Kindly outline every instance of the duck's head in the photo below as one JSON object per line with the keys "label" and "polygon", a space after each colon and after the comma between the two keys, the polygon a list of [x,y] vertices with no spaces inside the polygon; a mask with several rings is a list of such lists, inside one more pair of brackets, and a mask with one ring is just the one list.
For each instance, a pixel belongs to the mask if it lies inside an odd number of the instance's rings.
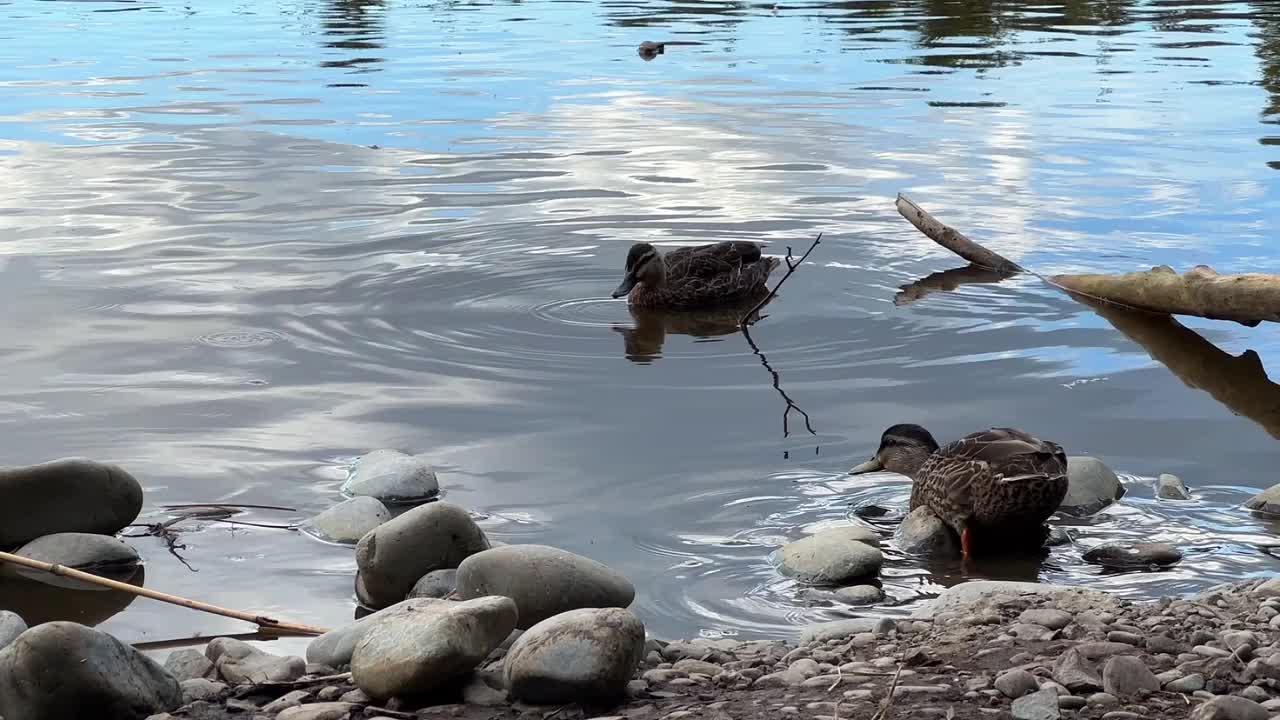
{"label": "duck's head", "polygon": [[638,243],[632,246],[627,256],[624,272],[624,279],[611,295],[615,299],[625,297],[637,285],[642,283],[654,288],[661,286],[665,279],[665,263],[661,255],[655,247],[648,243]]}
{"label": "duck's head", "polygon": [[938,443],[926,429],[917,424],[897,424],[886,429],[882,435],[879,447],[871,459],[856,466],[850,470],[848,474],[859,474],[883,470],[889,471],[912,477],[928,457],[939,448]]}

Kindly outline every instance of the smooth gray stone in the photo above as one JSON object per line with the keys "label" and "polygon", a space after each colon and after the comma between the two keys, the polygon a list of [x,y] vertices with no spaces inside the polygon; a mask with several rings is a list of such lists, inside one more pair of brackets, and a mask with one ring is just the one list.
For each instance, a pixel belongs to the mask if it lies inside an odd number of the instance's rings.
{"label": "smooth gray stone", "polygon": [[1117,501],[1123,496],[1125,491],[1114,471],[1096,458],[1085,456],[1068,456],[1068,492],[1059,507],[1059,511],[1074,516],[1082,516],[1094,514]]}
{"label": "smooth gray stone", "polygon": [[1158,476],[1156,487],[1156,496],[1161,499],[1178,500],[1187,500],[1191,499],[1191,494],[1184,482],[1177,476],[1169,473],[1165,473]]}
{"label": "smooth gray stone", "polygon": [[341,667],[350,663],[355,646],[372,627],[396,615],[412,612],[422,615],[435,613],[442,604],[449,605],[448,601],[430,598],[416,598],[406,600],[361,618],[352,623],[329,631],[311,641],[306,650],[306,662],[327,665],[333,667]]}
{"label": "smooth gray stone", "polygon": [[957,555],[960,549],[956,535],[927,507],[918,507],[906,516],[895,532],[895,540],[900,549],[906,552],[920,554]]}
{"label": "smooth gray stone", "polygon": [[355,544],[366,534],[391,518],[391,513],[381,501],[373,497],[359,496],[344,501],[318,514],[303,523],[300,529],[324,541],[343,544]]}
{"label": "smooth gray stone", "polygon": [[384,449],[367,453],[356,462],[347,481],[341,487],[341,492],[350,496],[371,496],[389,505],[422,503],[439,494],[438,479],[427,458],[422,455],[410,455],[394,450]]}
{"label": "smooth gray stone", "polygon": [[457,581],[457,569],[444,569],[431,571],[418,580],[408,594],[408,598],[443,598],[451,593],[456,589]]}
{"label": "smooth gray stone", "polygon": [[644,652],[645,632],[643,624],[632,611],[621,608],[584,608],[565,612],[544,620],[529,628],[512,646],[503,663],[508,691],[511,696],[531,703],[612,702],[624,697],[627,686]]}
{"label": "smooth gray stone", "polygon": [[627,607],[634,600],[635,590],[630,581],[615,570],[599,562],[558,548],[533,544],[505,546],[484,551],[466,558],[457,569],[457,593],[463,600],[490,595],[498,595],[513,598],[519,610],[519,628],[526,629],[549,617],[570,610],[581,608]]}
{"label": "smooth gray stone", "polygon": [[14,547],[53,533],[78,532],[113,535],[135,520],[142,508],[143,496],[141,484],[121,467],[80,458],[68,458],[36,465],[0,469],[0,495],[5,501],[0,507],[0,548]]}
{"label": "smooth gray stone", "polygon": [[152,660],[106,633],[75,623],[58,621],[40,625],[26,631],[0,652],[0,716],[23,720],[83,720],[88,709],[94,718],[141,718],[175,709],[183,702],[179,682]]}
{"label": "smooth gray stone", "polygon": [[2,649],[11,643],[15,639],[29,628],[23,618],[15,613],[7,610],[0,610],[0,649]]}
{"label": "smooth gray stone", "polygon": [[305,673],[305,660],[295,656],[278,656],[267,653],[245,642],[232,638],[220,637],[212,640],[206,648],[206,655],[213,664],[219,676],[231,684],[294,681]]}
{"label": "smooth gray stone", "polygon": [[364,536],[356,546],[356,560],[364,590],[375,607],[384,607],[403,600],[418,580],[432,570],[456,568],[467,558],[489,548],[488,539],[463,508],[444,502],[434,502],[410,510],[379,526]]}
{"label": "smooth gray stone", "polygon": [[[132,576],[141,562],[136,550],[124,541],[108,535],[72,532],[44,535],[16,549],[13,553],[31,559],[110,577]],[[44,572],[16,565],[6,564],[0,567],[0,574],[17,575],[48,584],[66,585],[66,580]],[[80,581],[73,581],[77,586]]]}
{"label": "smooth gray stone", "polygon": [[779,555],[782,572],[804,583],[820,585],[838,585],[877,576],[883,561],[883,556],[880,550],[866,541],[878,542],[878,536],[866,529],[857,526],[826,529],[804,538],[787,544],[780,549]]}

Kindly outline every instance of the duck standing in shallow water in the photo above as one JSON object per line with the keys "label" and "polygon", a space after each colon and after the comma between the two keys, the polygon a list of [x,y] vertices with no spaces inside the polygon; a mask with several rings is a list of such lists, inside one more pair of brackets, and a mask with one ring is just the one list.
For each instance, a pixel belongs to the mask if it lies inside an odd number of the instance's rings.
{"label": "duck standing in shallow water", "polygon": [[975,542],[996,547],[1025,542],[1043,543],[1046,529],[1044,523],[1063,501],[1068,487],[1066,455],[1060,446],[1016,429],[999,428],[973,433],[940,448],[928,430],[913,424],[898,424],[886,429],[874,458],[849,470],[852,475],[886,469],[913,478],[910,508],[927,507],[960,536],[963,556],[970,557]]}
{"label": "duck standing in shallow water", "polygon": [[639,308],[675,310],[692,310],[759,301],[769,293],[766,282],[770,274],[781,262],[778,258],[764,257],[758,244],[740,241],[728,241],[709,245],[679,248],[663,254],[649,243],[638,243],[632,246],[627,256],[623,281],[612,294],[614,299],[628,296],[630,304]]}

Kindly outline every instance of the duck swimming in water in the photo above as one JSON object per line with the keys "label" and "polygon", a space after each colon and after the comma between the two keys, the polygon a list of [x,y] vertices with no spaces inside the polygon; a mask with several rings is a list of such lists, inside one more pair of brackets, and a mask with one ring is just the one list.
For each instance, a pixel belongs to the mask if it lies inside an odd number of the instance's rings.
{"label": "duck swimming in water", "polygon": [[632,246],[627,256],[622,282],[612,294],[614,299],[627,296],[631,305],[639,308],[674,310],[693,310],[756,302],[768,295],[766,282],[770,274],[780,263],[779,258],[763,257],[759,244],[741,241],[728,241],[703,246],[678,248],[664,254],[648,243],[638,243]]}
{"label": "duck swimming in water", "polygon": [[927,507],[960,537],[963,555],[970,557],[975,535],[980,543],[993,545],[1044,540],[1046,519],[1056,511],[1067,493],[1067,458],[1061,446],[1016,429],[996,428],[974,433],[940,447],[926,428],[913,424],[898,424],[885,430],[875,457],[849,470],[851,475],[886,469],[913,478],[909,509]]}

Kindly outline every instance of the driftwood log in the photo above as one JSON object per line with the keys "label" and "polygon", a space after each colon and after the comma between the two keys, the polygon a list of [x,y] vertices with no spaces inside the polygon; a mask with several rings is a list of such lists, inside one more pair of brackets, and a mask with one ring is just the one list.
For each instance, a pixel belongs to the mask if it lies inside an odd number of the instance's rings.
{"label": "driftwood log", "polygon": [[[1280,323],[1280,275],[1260,274],[1221,275],[1208,266],[1200,265],[1181,275],[1165,265],[1147,271],[1116,275],[1090,274],[1067,274],[1041,278],[1078,299],[1085,298],[1126,308],[1160,314],[1196,316],[1211,319],[1232,321],[1252,327],[1264,321]],[[976,243],[935,218],[905,196],[899,195],[896,203],[899,212],[925,235],[975,266],[1003,274],[1012,274],[1026,269]]]}

